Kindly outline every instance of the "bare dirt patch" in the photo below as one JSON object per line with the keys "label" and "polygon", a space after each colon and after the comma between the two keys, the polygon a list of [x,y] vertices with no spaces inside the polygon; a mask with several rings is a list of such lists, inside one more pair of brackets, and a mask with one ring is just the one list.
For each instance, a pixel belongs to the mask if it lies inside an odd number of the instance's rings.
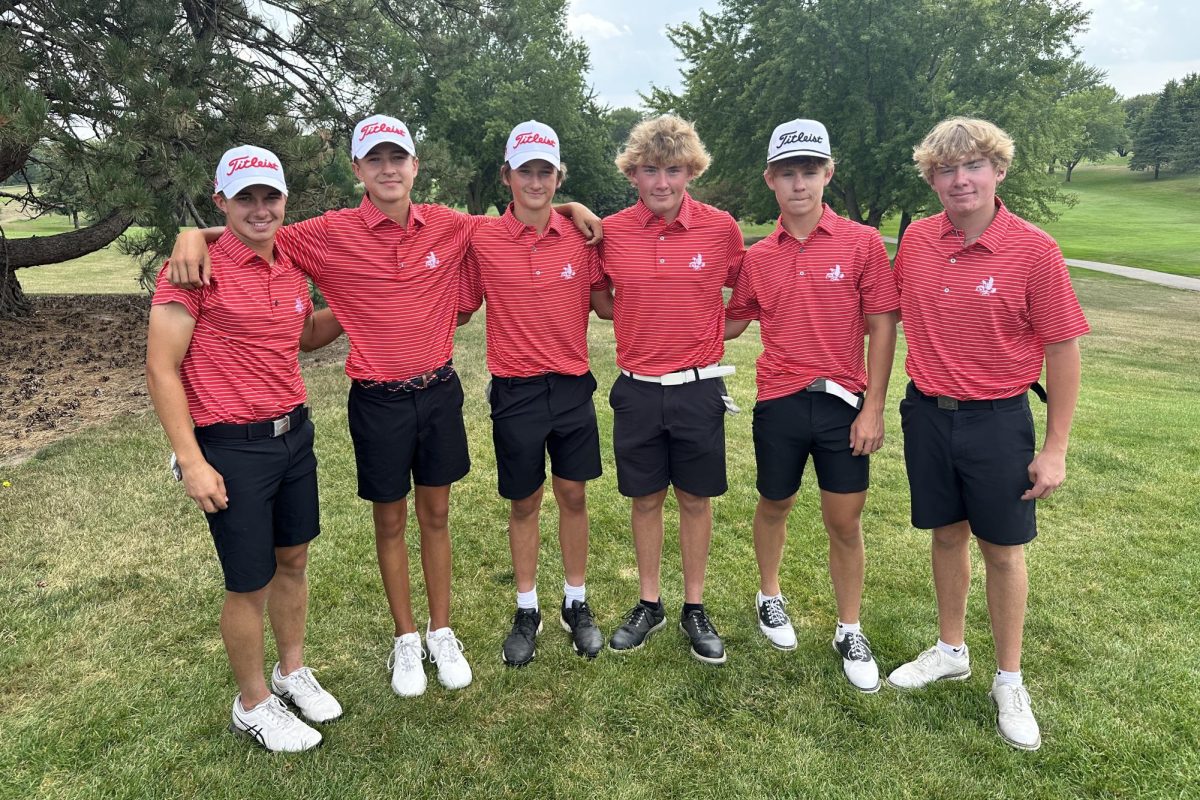
{"label": "bare dirt patch", "polygon": [[[150,301],[145,295],[32,295],[35,315],[19,320],[0,319],[0,466],[19,464],[47,445],[93,425],[101,424],[121,415],[151,410],[144,377],[145,341]],[[346,341],[344,337],[331,346],[302,359],[305,366],[336,363],[345,357]]]}

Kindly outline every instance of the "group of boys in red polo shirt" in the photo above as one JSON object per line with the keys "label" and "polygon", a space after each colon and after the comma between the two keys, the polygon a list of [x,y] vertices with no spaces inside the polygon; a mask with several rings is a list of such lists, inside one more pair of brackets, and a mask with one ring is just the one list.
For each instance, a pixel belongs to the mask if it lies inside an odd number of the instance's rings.
{"label": "group of boys in red polo shirt", "polygon": [[[462,394],[451,360],[453,330],[486,301],[489,390],[500,494],[511,501],[510,541],[517,587],[517,613],[501,654],[512,667],[532,661],[541,620],[536,591],[537,517],[549,452],[558,506],[565,581],[560,620],[578,654],[595,657],[604,644],[583,594],[587,549],[586,482],[601,472],[586,341],[588,314],[613,318],[620,374],[610,393],[619,491],[630,498],[640,598],[608,641],[614,652],[635,650],[666,623],[659,588],[665,494],[673,486],[679,505],[685,600],[679,623],[695,658],[723,664],[727,653],[701,599],[712,527],[710,498],[726,491],[723,416],[736,410],[723,384],[723,342],[759,319],[763,336],[753,423],[760,499],[753,526],[761,583],[756,602],[760,629],[775,648],[794,649],[797,642],[777,579],[788,519],[809,453],[817,472],[839,618],[833,641],[849,683],[864,693],[880,689],[878,666],[859,621],[864,569],[861,516],[867,488],[869,454],[879,448],[898,317],[903,315],[912,383],[902,407],[915,527],[932,528],[941,638],[936,646],[887,676],[893,687],[909,689],[970,676],[960,617],[969,573],[954,573],[973,532],[1007,605],[991,609],[1000,669],[992,687],[1001,736],[1016,748],[1037,749],[1041,740],[1018,669],[1024,610],[1023,544],[1035,536],[1032,499],[1047,497],[1064,479],[1066,442],[1078,387],[1078,336],[1088,331],[1056,244],[1003,207],[993,192],[1011,161],[1011,140],[988,122],[955,119],[938,126],[916,151],[917,162],[947,210],[910,226],[892,272],[877,232],[835,215],[821,197],[834,171],[828,132],[812,119],[786,122],[771,135],[765,179],[781,205],[777,230],[744,254],[738,225],[729,215],[690,197],[686,185],[706,169],[708,156],[690,124],[666,115],[637,125],[616,163],[639,192],[638,204],[607,219],[599,252],[548,205],[563,177],[557,135],[539,122],[521,123],[510,136],[502,177],[514,200],[501,218],[480,222],[439,206],[417,206],[407,199],[417,161],[406,127],[391,118],[366,119],[355,132],[355,170],[369,191],[361,206],[281,229],[281,250],[321,288],[335,317],[315,322],[306,345],[317,346],[345,329],[350,336],[350,426],[359,468],[359,493],[374,505],[381,570],[397,624],[392,687],[403,696],[424,691],[423,651],[413,623],[402,538],[412,473],[423,539],[446,582],[429,581],[429,653],[449,689],[470,683],[470,669],[449,626],[449,542],[445,519],[450,485],[469,469],[461,416]],[[1050,399],[1046,447],[1035,455],[1026,394],[1046,360]],[[212,383],[199,335],[186,383]],[[195,239],[172,280],[196,284]],[[273,407],[259,419],[242,421],[224,410],[212,418],[220,424],[279,423]],[[208,248],[219,287],[218,258],[237,251],[224,235]],[[155,304],[179,303],[195,318],[197,304],[176,289]],[[198,438],[209,425],[199,398],[193,416]],[[392,334],[398,317],[406,319],[406,338]],[[296,301],[293,314],[308,315],[307,299]],[[722,288],[735,290],[726,309]]]}

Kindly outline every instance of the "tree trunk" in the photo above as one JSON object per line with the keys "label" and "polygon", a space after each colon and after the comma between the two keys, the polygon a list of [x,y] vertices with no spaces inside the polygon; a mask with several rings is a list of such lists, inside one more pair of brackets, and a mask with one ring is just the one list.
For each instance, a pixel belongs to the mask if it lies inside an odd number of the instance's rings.
{"label": "tree trunk", "polygon": [[24,294],[17,277],[14,269],[6,269],[0,264],[0,319],[7,318],[15,318],[27,316],[32,312],[32,305]]}
{"label": "tree trunk", "polygon": [[1154,165],[1154,180],[1159,180],[1160,163],[1156,161]]}
{"label": "tree trunk", "polygon": [[1066,177],[1065,182],[1070,184],[1074,166],[1073,164],[1068,163],[1066,166]]}
{"label": "tree trunk", "polygon": [[[57,263],[77,258],[105,247],[123,233],[132,222],[132,217],[123,211],[115,211],[93,225],[79,230],[48,236],[36,236],[19,239],[7,239],[7,268],[14,269]],[[0,269],[4,264],[0,260]]]}
{"label": "tree trunk", "polygon": [[907,209],[903,209],[901,215],[897,237],[897,248],[902,239],[907,228],[912,220],[912,215]]}

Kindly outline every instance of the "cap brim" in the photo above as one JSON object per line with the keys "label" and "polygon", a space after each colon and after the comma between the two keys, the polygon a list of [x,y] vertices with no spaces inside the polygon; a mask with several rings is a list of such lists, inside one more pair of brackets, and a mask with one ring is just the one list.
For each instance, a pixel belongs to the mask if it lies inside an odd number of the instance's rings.
{"label": "cap brim", "polygon": [[284,182],[259,176],[246,176],[248,177],[235,179],[218,190],[227,198],[232,198],[248,187],[256,185],[263,185],[279,190],[285,197],[289,194]]}
{"label": "cap brim", "polygon": [[516,168],[530,161],[537,160],[543,160],[551,164],[555,169],[559,169],[561,165],[559,158],[551,153],[531,151],[511,156],[507,162],[511,168]]}
{"label": "cap brim", "polygon": [[826,159],[830,159],[831,155],[829,153],[807,149],[796,149],[775,154],[767,159],[767,163],[769,164],[782,159],[800,157],[814,157]]}
{"label": "cap brim", "polygon": [[372,141],[370,145],[364,148],[361,142],[352,149],[352,156],[355,158],[364,158],[369,152],[380,144],[389,142],[398,145],[412,156],[416,156],[415,148],[410,139],[406,137],[402,137],[392,134],[384,134]]}

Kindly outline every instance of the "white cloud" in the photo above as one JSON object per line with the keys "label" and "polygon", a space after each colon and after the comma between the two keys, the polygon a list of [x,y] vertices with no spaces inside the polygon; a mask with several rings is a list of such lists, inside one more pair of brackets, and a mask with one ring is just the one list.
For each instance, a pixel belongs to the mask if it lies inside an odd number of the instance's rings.
{"label": "white cloud", "polygon": [[608,20],[587,12],[580,13],[571,12],[568,17],[567,24],[571,33],[587,40],[607,40],[631,35],[632,31],[627,25],[619,26]]}

